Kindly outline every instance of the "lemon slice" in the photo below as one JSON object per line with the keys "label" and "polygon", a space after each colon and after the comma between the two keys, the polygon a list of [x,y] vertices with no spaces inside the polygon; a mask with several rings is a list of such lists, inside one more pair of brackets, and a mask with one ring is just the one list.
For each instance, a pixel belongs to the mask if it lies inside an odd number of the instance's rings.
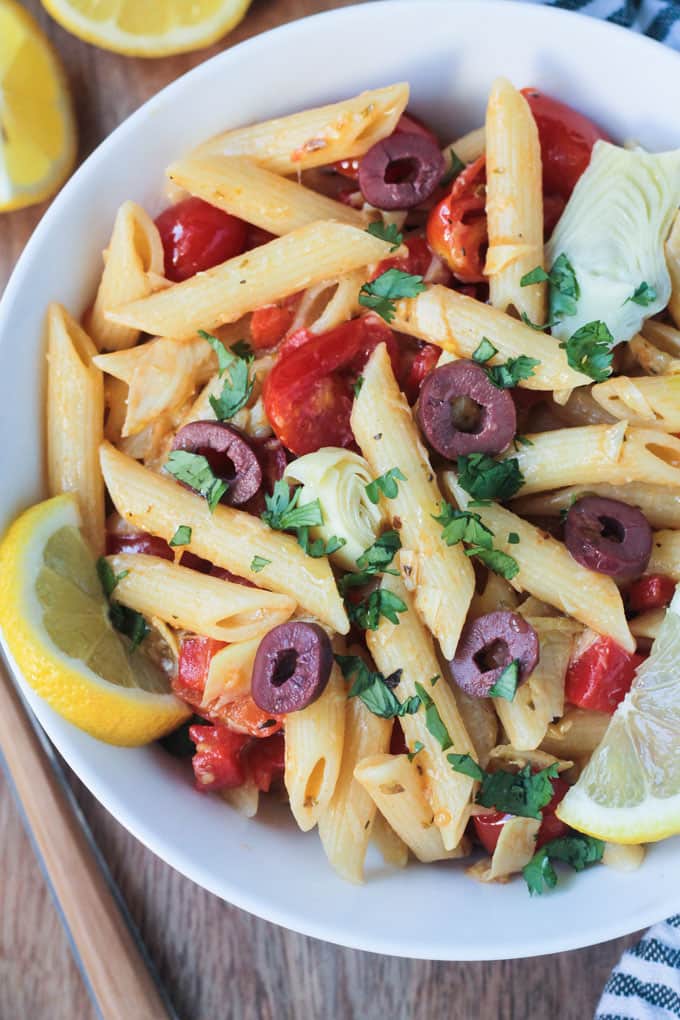
{"label": "lemon slice", "polygon": [[32,17],[14,0],[0,0],[0,211],[7,211],[40,202],[54,193],[72,170],[76,152],[76,127],[65,77],[58,59]]}
{"label": "lemon slice", "polygon": [[583,832],[616,843],[638,843],[654,841],[680,833],[680,670],[680,589],[676,591],[649,657],[639,668],[630,692],[616,711],[600,744],[577,782],[558,807],[557,814],[562,821]]}
{"label": "lemon slice", "polygon": [[0,545],[0,624],[6,644],[29,685],[62,716],[96,738],[114,744],[132,746],[147,743],[175,729],[189,714],[188,708],[170,693],[166,675],[140,650],[136,651],[112,629],[108,614],[108,605],[99,581],[92,556],[79,530],[79,514],[74,496],[64,494],[37,505],[22,514],[11,527]]}
{"label": "lemon slice", "polygon": [[64,28],[88,42],[106,49],[132,56],[159,57],[207,46],[221,38],[242,20],[250,4],[250,0],[43,0],[43,5]]}

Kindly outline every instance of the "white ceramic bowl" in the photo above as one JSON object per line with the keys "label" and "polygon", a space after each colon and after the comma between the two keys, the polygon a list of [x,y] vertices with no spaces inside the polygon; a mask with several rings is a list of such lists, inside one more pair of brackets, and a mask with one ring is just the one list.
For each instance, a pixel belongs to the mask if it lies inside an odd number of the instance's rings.
{"label": "white ceramic bowl", "polygon": [[[45,496],[42,435],[43,321],[46,303],[57,299],[78,315],[90,301],[115,212],[122,200],[134,198],[155,214],[162,206],[163,168],[176,156],[216,131],[345,97],[364,89],[406,79],[412,84],[412,108],[450,138],[482,123],[487,90],[496,74],[506,75],[519,85],[535,85],[589,113],[618,139],[633,138],[654,149],[678,146],[677,96],[680,92],[680,57],[659,45],[605,23],[538,6],[481,0],[444,4],[416,0],[341,9],[301,21],[260,36],[210,60],[156,96],[113,133],[74,176],[41,222],[17,267],[0,308],[0,530],[25,506]],[[680,864],[677,839],[653,846],[641,870],[626,876],[601,866],[567,879],[551,894],[531,900],[521,879],[504,886],[484,886],[467,879],[460,865],[416,866],[393,872],[370,856],[363,888],[345,884],[331,872],[315,834],[302,835],[282,812],[271,808],[255,820],[245,820],[217,798],[196,794],[186,771],[157,747],[127,751],[100,744],[65,722],[33,695],[19,676],[21,687],[51,739],[88,788],[129,831],[176,869],[219,896],[251,912],[304,933],[352,947],[389,954],[451,960],[508,958],[562,951],[629,933],[680,908]]]}

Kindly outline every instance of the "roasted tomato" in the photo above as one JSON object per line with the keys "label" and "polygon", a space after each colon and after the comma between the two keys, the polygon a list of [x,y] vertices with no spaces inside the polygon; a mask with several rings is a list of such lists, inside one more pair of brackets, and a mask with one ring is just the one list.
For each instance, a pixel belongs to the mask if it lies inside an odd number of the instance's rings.
{"label": "roasted tomato", "polygon": [[570,663],[567,673],[565,688],[565,697],[572,704],[579,707],[612,714],[630,689],[636,670],[645,657],[635,653],[630,653],[626,651],[609,637],[598,637],[577,659]]}
{"label": "roasted tomato", "polygon": [[670,603],[674,595],[676,586],[672,578],[664,575],[649,575],[641,578],[632,583],[628,591],[627,601],[629,609],[633,612],[641,612],[655,609],[666,608]]}
{"label": "roasted tomato", "polygon": [[181,643],[177,674],[173,681],[173,689],[175,694],[195,708],[200,708],[211,659],[215,653],[225,646],[225,642],[210,638],[199,636],[190,636],[183,639]]}
{"label": "roasted tomato", "polygon": [[486,192],[486,180],[485,157],[482,156],[463,170],[454,181],[450,193],[435,206],[430,213],[427,226],[427,239],[431,249],[444,260],[455,277],[463,283],[480,283],[486,279],[483,272],[486,250],[488,244],[485,208]]}
{"label": "roasted tomato", "polygon": [[255,310],[252,315],[250,324],[251,344],[255,350],[260,350],[275,347],[284,337],[293,323],[300,299],[300,295],[295,294],[277,303],[267,305]]}
{"label": "roasted tomato", "polygon": [[[544,844],[567,833],[568,829],[567,825],[559,820],[555,814],[556,808],[565,795],[569,788],[567,781],[559,777],[552,780],[554,793],[552,799],[542,810],[542,821],[537,835],[536,849],[540,849]],[[489,854],[493,855],[497,845],[500,834],[504,825],[513,815],[496,811],[473,816],[473,821],[477,837]]]}
{"label": "roasted tomato", "polygon": [[156,220],[164,250],[165,262],[165,277],[175,282],[180,282],[242,253],[246,244],[247,226],[243,221],[220,210],[199,198],[190,197],[163,211]]}
{"label": "roasted tomato", "polygon": [[260,740],[252,740],[245,749],[242,756],[249,774],[260,791],[269,792],[272,783],[283,774],[285,765],[285,741],[282,733],[277,733]]}
{"label": "roasted tomato", "polygon": [[197,788],[204,791],[215,791],[240,787],[246,781],[246,771],[240,755],[250,738],[246,735],[233,732],[224,725],[192,725],[189,730],[190,739],[196,744],[196,750],[192,758],[192,762]]}
{"label": "roasted tomato", "polygon": [[266,713],[257,706],[250,694],[245,694],[219,707],[217,714],[220,719],[233,730],[244,733],[259,739],[271,736],[281,729],[284,717]]}
{"label": "roasted tomato", "polygon": [[425,237],[421,234],[410,234],[405,237],[404,242],[408,248],[408,255],[399,257],[395,256],[388,257],[380,262],[373,273],[371,279],[375,279],[390,268],[395,268],[412,275],[420,275],[429,283],[449,284],[451,280],[451,274],[445,262],[436,254],[431,249]]}

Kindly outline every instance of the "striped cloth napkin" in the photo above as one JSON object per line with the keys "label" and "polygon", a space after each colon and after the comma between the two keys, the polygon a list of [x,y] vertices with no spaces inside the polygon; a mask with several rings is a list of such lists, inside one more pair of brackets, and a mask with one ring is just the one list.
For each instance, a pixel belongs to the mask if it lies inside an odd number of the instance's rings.
{"label": "striped cloth napkin", "polygon": [[[606,984],[595,1014],[595,1020],[680,1020],[680,914],[650,928],[644,937],[624,954]],[[630,27],[680,50],[680,0],[548,0],[549,5],[599,17],[619,25]]]}

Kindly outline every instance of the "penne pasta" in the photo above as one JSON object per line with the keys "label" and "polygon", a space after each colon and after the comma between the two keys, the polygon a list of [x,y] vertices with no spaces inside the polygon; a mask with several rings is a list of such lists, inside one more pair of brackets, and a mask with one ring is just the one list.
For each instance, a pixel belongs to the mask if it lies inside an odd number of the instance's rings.
{"label": "penne pasta", "polygon": [[648,319],[643,323],[642,336],[652,343],[662,351],[670,355],[674,358],[680,358],[680,327],[676,328],[656,319]]}
{"label": "penne pasta", "polygon": [[599,744],[612,718],[606,713],[569,707],[559,721],[550,725],[541,744],[541,750],[562,759],[578,759],[585,755],[590,755]]}
{"label": "penne pasta", "polygon": [[285,768],[284,779],[289,798],[290,809],[301,831],[308,831],[314,827],[331,801],[340,773],[345,735],[346,704],[347,700],[346,688],[338,666],[334,665],[327,686],[320,697],[301,711],[293,712],[286,717],[285,756]]}
{"label": "penne pasta", "polygon": [[164,277],[164,252],[159,232],[149,215],[135,202],[125,201],[118,211],[109,246],[104,256],[105,266],[94,303],[86,319],[86,327],[98,349],[112,351],[132,347],[139,338],[139,330],[108,321],[107,313],[118,306],[145,297],[166,285]]}
{"label": "penne pasta", "polygon": [[256,308],[272,303],[324,280],[339,277],[360,267],[379,261],[390,253],[390,244],[345,223],[317,222],[301,228],[141,300],[126,304],[107,314],[110,321],[137,328],[151,334],[179,339],[190,337],[200,329],[213,330],[219,325],[235,321]]}
{"label": "penne pasta", "polygon": [[655,532],[653,536],[652,551],[647,570],[649,574],[663,574],[669,576],[676,582],[680,581],[680,531],[674,530],[661,530]]}
{"label": "penne pasta", "polygon": [[[584,568],[572,557],[563,543],[498,504],[483,506],[476,504],[475,509],[483,523],[494,535],[494,547],[513,557],[519,566],[519,571],[511,581],[514,588],[526,591],[593,629],[596,633],[608,635],[629,651],[634,651],[635,644],[626,621],[622,599],[617,587],[612,579]],[[462,510],[467,508],[469,497],[460,486],[454,473],[450,472],[445,475],[446,485]],[[512,532],[519,537],[519,541],[512,544],[507,539]]]}
{"label": "penne pasta", "polygon": [[483,126],[478,128],[474,129],[459,137],[442,149],[442,154],[447,161],[451,159],[451,150],[464,163],[472,163],[486,152],[486,128]]}
{"label": "penne pasta", "polygon": [[301,299],[296,316],[290,329],[289,335],[299,329],[304,328],[317,335],[327,332],[360,314],[362,310],[358,300],[361,288],[368,278],[368,270],[364,268],[347,274],[336,281],[326,281],[306,291]]}
{"label": "penne pasta", "polygon": [[666,432],[676,433],[680,431],[680,374],[665,374],[655,377],[643,377],[629,378],[625,376],[614,377],[592,387],[591,393],[594,400],[614,418],[627,420],[630,424],[643,428],[656,429]]}
{"label": "penne pasta", "polygon": [[392,133],[408,102],[409,88],[408,83],[398,83],[384,88],[369,90],[347,100],[225,132],[212,138],[195,150],[195,156],[214,155],[245,156],[274,173],[289,175],[314,167],[327,165],[339,160],[361,156],[378,141]]}
{"label": "penne pasta", "polygon": [[391,827],[417,859],[424,862],[463,857],[462,849],[445,850],[439,830],[435,827],[433,812],[422,791],[422,781],[418,771],[417,756],[412,763],[405,754],[398,755],[382,754],[363,758],[357,765],[354,771],[355,778],[367,792]]}
{"label": "penne pasta", "polygon": [[[103,474],[112,500],[121,516],[131,524],[169,541],[180,524],[192,528],[191,546],[194,553],[268,590],[287,595],[310,613],[340,633],[346,633],[350,627],[327,558],[309,558],[291,536],[271,529],[261,520],[241,511],[220,504],[211,515],[205,500],[167,477],[150,471],[104,442],[100,454]],[[265,569],[259,572],[253,569],[252,562],[255,556],[269,560]]]}
{"label": "penne pasta", "polygon": [[541,821],[537,819],[522,817],[511,817],[500,829],[497,843],[491,860],[480,861],[469,869],[467,873],[483,882],[507,879],[510,875],[520,872],[531,859],[536,851],[536,840]]}
{"label": "penne pasta", "polygon": [[453,657],[474,589],[474,572],[461,547],[448,547],[441,539],[441,526],[432,518],[441,511],[441,496],[424,446],[420,438],[409,407],[396,382],[385,345],[380,343],[363,369],[364,382],[353,406],[351,424],[356,439],[373,473],[377,477],[397,467],[405,477],[399,483],[396,498],[381,500],[385,514],[398,524],[402,545],[400,567],[414,596],[417,611],[441,645],[446,658]]}
{"label": "penne pasta", "polygon": [[377,630],[366,632],[367,645],[379,669],[385,677],[401,670],[395,693],[401,702],[417,694],[416,683],[420,684],[431,700],[451,740],[451,745],[445,749],[428,727],[425,709],[422,705],[416,713],[406,715],[400,720],[409,748],[413,749],[419,741],[423,746],[418,755],[418,763],[422,770],[425,795],[434,813],[435,825],[440,832],[445,848],[450,851],[459,845],[468,821],[473,782],[469,777],[453,771],[445,756],[450,751],[475,754],[475,750],[456,703],[452,690],[445,678],[438,679],[440,668],[433,642],[415,610],[414,601],[401,580],[391,575],[385,575],[381,586],[401,598],[408,610],[400,615],[398,626],[382,618]]}
{"label": "penne pasta", "polygon": [[482,768],[486,766],[491,749],[496,746],[498,739],[498,718],[489,699],[472,697],[465,692],[455,683],[451,686],[459,713],[474,748],[476,759]]}
{"label": "penne pasta", "polygon": [[631,633],[638,639],[645,638],[651,641],[655,640],[665,617],[665,609],[653,609],[641,613],[633,618],[630,622]]}
{"label": "penne pasta", "polygon": [[401,869],[407,865],[409,858],[409,851],[407,847],[380,812],[376,812],[372,828],[372,841],[382,856],[386,864]]}
{"label": "penne pasta", "polygon": [[555,517],[567,510],[580,496],[592,494],[621,501],[642,510],[652,527],[661,529],[668,528],[680,528],[680,487],[671,487],[641,483],[621,484],[623,485],[595,484],[584,486],[573,486],[554,492],[541,493],[513,500],[512,509],[523,516],[544,516]]}
{"label": "penne pasta", "polygon": [[99,447],[103,439],[104,415],[104,391],[102,374],[94,364],[96,349],[90,338],[61,305],[51,304],[47,316],[48,347],[47,410],[47,461],[49,490],[51,495],[72,491],[77,494],[84,533],[97,556],[104,551],[104,485],[99,464]]}
{"label": "penne pasta", "polygon": [[231,644],[218,650],[211,656],[201,702],[202,708],[218,710],[222,706],[250,693],[252,673],[256,654],[262,635],[252,639]]}
{"label": "penne pasta", "polygon": [[665,244],[666,262],[671,281],[671,295],[668,305],[668,311],[676,327],[680,328],[680,213],[676,212],[670,234]]}
{"label": "penne pasta", "polygon": [[356,883],[363,882],[364,860],[376,812],[375,803],[354,776],[354,770],[360,761],[370,755],[385,753],[389,745],[392,723],[371,713],[357,696],[345,702],[345,733],[339,774],[331,800],[318,815],[318,828],[322,844],[331,865],[344,879]]}
{"label": "penne pasta", "polygon": [[627,344],[627,354],[633,359],[634,363],[640,366],[644,372],[650,375],[671,375],[680,373],[680,358],[675,357],[656,346],[647,338],[638,334]]}
{"label": "penne pasta", "polygon": [[226,642],[240,642],[262,637],[270,628],[288,620],[296,608],[296,602],[290,597],[234,583],[189,569],[155,556],[133,553],[107,557],[115,576],[123,575],[116,586],[116,601],[148,617],[158,617],[174,627]]}
{"label": "penne pasta", "polygon": [[232,156],[205,156],[185,159],[170,166],[166,172],[170,179],[191,194],[270,233],[280,236],[318,221],[333,220],[364,229],[370,217],[360,211],[261,167],[244,157]]}
{"label": "penne pasta", "polygon": [[519,383],[520,387],[536,390],[567,390],[592,382],[588,377],[570,368],[565,355],[553,338],[535,330],[498,309],[440,285],[432,285],[416,297],[402,300],[397,305],[396,316],[391,324],[394,329],[436,345],[459,357],[470,358],[486,336],[499,353],[488,363],[492,365],[522,355],[530,356],[539,362],[531,376]]}
{"label": "penne pasta", "polygon": [[544,268],[543,239],[543,196],[541,152],[536,123],[525,97],[504,78],[498,78],[493,84],[487,105],[486,124],[486,208],[489,243],[484,272],[489,278],[490,303],[503,311],[511,309],[537,323],[545,322],[547,286],[543,281],[522,288],[520,280],[535,267]]}

